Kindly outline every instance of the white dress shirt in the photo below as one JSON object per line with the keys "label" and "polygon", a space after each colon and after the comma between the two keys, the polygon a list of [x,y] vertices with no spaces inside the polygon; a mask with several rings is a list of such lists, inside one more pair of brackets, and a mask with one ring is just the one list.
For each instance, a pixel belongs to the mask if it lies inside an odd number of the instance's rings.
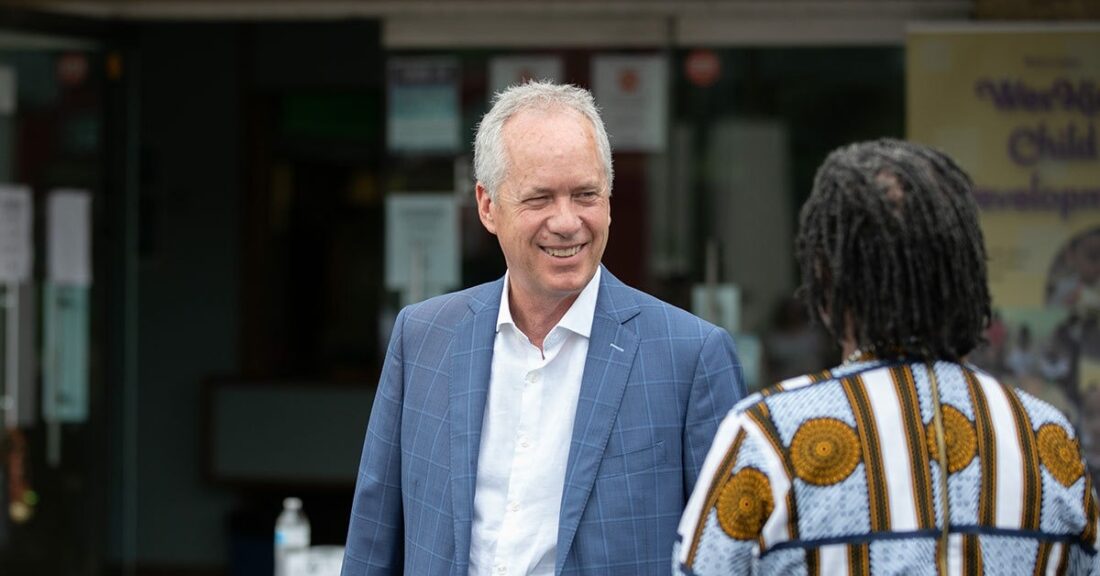
{"label": "white dress shirt", "polygon": [[470,576],[554,575],[560,509],[569,449],[598,292],[600,268],[556,326],[546,335],[541,352],[514,324],[509,308],[509,280],[506,273],[494,344],[487,404],[483,422],[476,480],[469,571]]}

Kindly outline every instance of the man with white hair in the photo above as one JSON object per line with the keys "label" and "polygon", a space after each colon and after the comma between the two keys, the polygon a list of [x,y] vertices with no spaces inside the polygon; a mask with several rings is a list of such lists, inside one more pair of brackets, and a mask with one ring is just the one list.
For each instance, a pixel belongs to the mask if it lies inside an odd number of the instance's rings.
{"label": "man with white hair", "polygon": [[508,269],[500,280],[408,306],[397,317],[367,431],[353,505],[343,575],[387,574],[553,575],[586,573],[637,575],[666,573],[679,515],[696,481],[711,437],[725,414],[745,392],[731,337],[723,330],[621,283],[600,263],[609,236],[612,165],[608,138],[590,92],[573,86],[533,82],[501,92],[479,126],[475,143],[476,197],[481,222],[499,241]]}

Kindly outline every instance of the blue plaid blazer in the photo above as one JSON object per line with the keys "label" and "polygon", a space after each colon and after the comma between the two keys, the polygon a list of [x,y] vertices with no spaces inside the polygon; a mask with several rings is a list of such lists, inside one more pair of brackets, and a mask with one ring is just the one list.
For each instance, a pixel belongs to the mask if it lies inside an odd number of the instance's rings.
{"label": "blue plaid blazer", "polygon": [[[622,283],[603,269],[567,465],[556,553],[556,574],[668,574],[678,522],[719,423],[745,391],[731,336],[725,331]],[[405,307],[396,320],[368,425],[352,509],[342,576],[393,574],[467,576],[477,465],[503,279]]]}

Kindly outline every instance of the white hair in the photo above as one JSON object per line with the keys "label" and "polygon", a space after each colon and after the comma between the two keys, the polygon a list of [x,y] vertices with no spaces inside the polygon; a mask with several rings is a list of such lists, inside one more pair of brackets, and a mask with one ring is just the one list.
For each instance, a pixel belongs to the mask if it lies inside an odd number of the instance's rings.
{"label": "white hair", "polygon": [[600,159],[603,165],[609,194],[612,186],[613,172],[611,150],[607,133],[592,95],[588,90],[572,85],[561,85],[543,81],[531,81],[523,84],[512,86],[496,94],[491,108],[482,119],[478,126],[474,144],[474,168],[476,180],[482,184],[492,200],[496,200],[498,189],[506,177],[508,165],[508,155],[504,145],[502,133],[506,121],[521,111],[530,110],[548,111],[559,107],[577,111],[589,120],[593,129]]}

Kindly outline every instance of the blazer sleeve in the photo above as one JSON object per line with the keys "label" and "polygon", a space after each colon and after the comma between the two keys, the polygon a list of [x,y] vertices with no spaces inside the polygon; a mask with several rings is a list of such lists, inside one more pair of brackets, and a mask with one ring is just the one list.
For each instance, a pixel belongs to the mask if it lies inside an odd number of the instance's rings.
{"label": "blazer sleeve", "polygon": [[746,390],[743,380],[741,366],[731,337],[727,331],[718,327],[712,327],[702,346],[696,363],[685,421],[683,439],[685,500],[691,494],[719,425],[737,402],[745,396]]}
{"label": "blazer sleeve", "polygon": [[404,534],[401,473],[402,461],[400,438],[403,398],[403,345],[404,321],[407,308],[399,313],[394,326],[372,408],[361,458],[352,507],[344,560],[341,576],[389,575],[402,573]]}

